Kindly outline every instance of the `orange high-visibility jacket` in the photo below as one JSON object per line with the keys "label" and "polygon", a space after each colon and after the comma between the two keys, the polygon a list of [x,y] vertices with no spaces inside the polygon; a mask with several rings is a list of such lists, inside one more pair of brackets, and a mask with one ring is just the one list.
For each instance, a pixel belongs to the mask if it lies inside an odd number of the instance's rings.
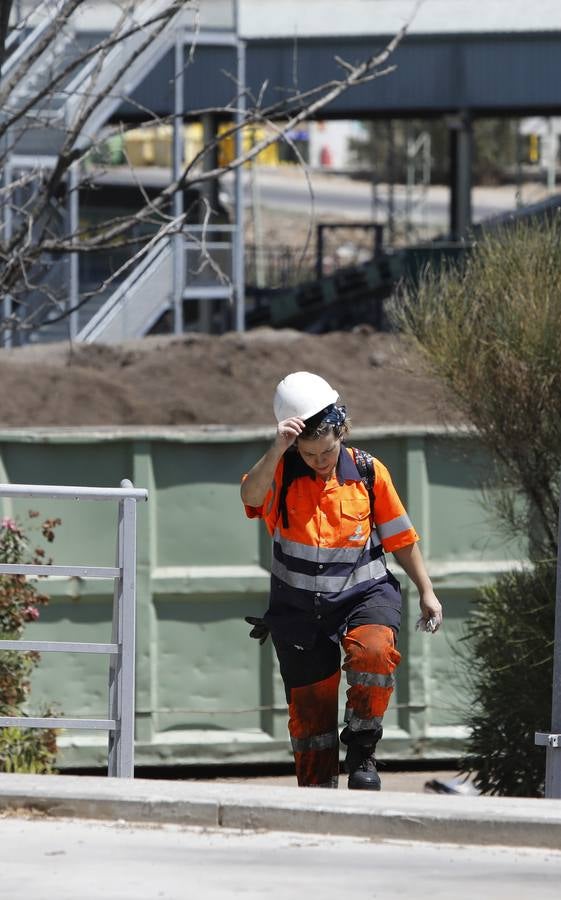
{"label": "orange high-visibility jacket", "polygon": [[342,444],[334,478],[326,483],[299,459],[299,470],[303,473],[291,482],[286,493],[287,525],[283,524],[279,504],[285,458],[281,460],[276,470],[273,483],[261,507],[245,506],[249,518],[262,517],[273,538],[270,608],[265,618],[273,634],[289,633],[289,639],[302,642],[321,626],[335,639],[344,631],[344,620],[350,610],[360,603],[384,609],[380,623],[399,629],[399,586],[387,569],[384,551],[392,552],[416,542],[419,538],[393,485],[388,469],[378,460],[374,458],[374,500],[372,510],[369,494],[355,463],[353,451]]}

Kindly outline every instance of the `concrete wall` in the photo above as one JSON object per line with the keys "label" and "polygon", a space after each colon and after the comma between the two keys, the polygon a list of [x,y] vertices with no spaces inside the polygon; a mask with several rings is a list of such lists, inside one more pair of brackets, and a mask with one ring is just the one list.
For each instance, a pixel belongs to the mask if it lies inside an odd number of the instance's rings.
{"label": "concrete wall", "polygon": [[[243,615],[261,613],[267,606],[269,539],[261,523],[245,519],[239,498],[239,479],[266,448],[272,431],[195,429],[0,431],[0,482],[116,486],[124,476],[149,490],[149,502],[138,509],[137,765],[278,762],[290,760],[284,694],[270,640],[261,647],[249,638]],[[355,430],[353,442],[380,457],[390,468],[399,491],[422,538],[422,548],[445,610],[446,626],[435,637],[416,633],[418,599],[403,576],[404,618],[399,647],[404,654],[379,756],[406,759],[449,757],[460,751],[465,737],[464,719],[469,697],[468,675],[462,660],[461,632],[475,589],[526,556],[526,548],[498,539],[489,511],[481,505],[480,483],[491,463],[472,434],[439,430]],[[52,549],[56,564],[114,564],[116,503],[0,501],[0,514],[26,518],[29,507],[64,520]],[[52,601],[25,636],[47,640],[110,640],[112,583],[73,579],[50,579],[45,586]],[[45,704],[55,704],[65,716],[106,716],[107,657],[45,653],[34,677],[30,711],[39,712]],[[105,733],[67,732],[60,736],[60,767],[104,765],[107,757]]]}

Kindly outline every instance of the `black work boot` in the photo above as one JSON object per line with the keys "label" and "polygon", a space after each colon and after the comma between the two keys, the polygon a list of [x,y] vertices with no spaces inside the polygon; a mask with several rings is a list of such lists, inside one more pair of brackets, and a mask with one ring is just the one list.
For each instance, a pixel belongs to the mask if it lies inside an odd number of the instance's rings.
{"label": "black work boot", "polygon": [[379,791],[381,787],[381,781],[376,768],[376,761],[374,755],[376,745],[382,735],[382,726],[377,727],[379,728],[363,732],[352,732],[346,727],[341,734],[341,742],[347,745],[347,750],[345,762],[345,769],[349,773],[348,788],[358,790],[374,790]]}

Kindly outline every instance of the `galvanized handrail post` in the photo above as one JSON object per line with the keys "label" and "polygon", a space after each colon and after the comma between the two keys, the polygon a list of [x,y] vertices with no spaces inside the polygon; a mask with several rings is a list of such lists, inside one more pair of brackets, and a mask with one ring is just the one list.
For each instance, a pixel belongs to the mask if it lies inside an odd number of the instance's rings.
{"label": "galvanized handrail post", "polygon": [[[134,500],[126,499],[121,501],[122,509],[122,554],[121,575],[119,582],[119,606],[121,610],[121,653],[120,730],[120,751],[118,755],[118,767],[117,776],[122,777],[134,777],[134,734],[135,712],[135,631],[136,611],[135,607],[136,587],[136,504]],[[121,487],[132,487],[131,482],[122,482]]]}
{"label": "galvanized handrail post", "polygon": [[[116,727],[108,732],[108,777],[118,777],[120,768],[119,761],[121,750],[120,708],[122,693],[121,687],[122,681],[122,637],[123,633],[122,624],[122,576],[114,581],[111,642],[116,646],[116,652],[110,656],[109,671],[108,718],[116,723]],[[123,502],[119,501],[116,550],[116,566],[122,574],[123,556],[123,529],[124,525]]]}

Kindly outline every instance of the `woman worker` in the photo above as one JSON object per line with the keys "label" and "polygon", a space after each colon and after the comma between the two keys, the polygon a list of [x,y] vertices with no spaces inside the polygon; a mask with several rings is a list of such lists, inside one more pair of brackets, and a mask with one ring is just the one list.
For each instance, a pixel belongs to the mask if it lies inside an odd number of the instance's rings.
{"label": "woman worker", "polygon": [[338,403],[338,395],[323,378],[305,371],[287,375],[277,386],[273,406],[278,424],[274,443],[243,479],[241,493],[247,516],[263,518],[274,540],[269,607],[263,619],[248,617],[252,636],[262,641],[271,633],[287,695],[290,734],[299,786],[337,787],[339,767],[338,694],[341,670],[341,646],[345,653],[342,667],[348,686],[344,728],[339,738],[347,746],[345,765],[350,789],[379,790],[381,785],[375,762],[375,748],[382,735],[382,722],[393,688],[393,674],[401,658],[396,645],[401,615],[400,586],[386,566],[385,552],[392,552],[419,592],[422,627],[435,632],[442,622],[442,607],[434,593],[417,543],[418,538],[384,464],[363,451],[344,445],[350,429],[345,407]]}

